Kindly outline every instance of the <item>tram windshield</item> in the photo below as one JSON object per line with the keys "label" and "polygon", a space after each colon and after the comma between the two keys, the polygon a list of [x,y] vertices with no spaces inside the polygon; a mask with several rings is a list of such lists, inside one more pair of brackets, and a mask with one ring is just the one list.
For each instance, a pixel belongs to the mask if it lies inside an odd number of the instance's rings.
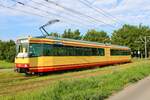
{"label": "tram windshield", "polygon": [[28,44],[26,43],[21,43],[17,44],[17,56],[15,57],[28,57],[28,50],[29,52],[28,48]]}

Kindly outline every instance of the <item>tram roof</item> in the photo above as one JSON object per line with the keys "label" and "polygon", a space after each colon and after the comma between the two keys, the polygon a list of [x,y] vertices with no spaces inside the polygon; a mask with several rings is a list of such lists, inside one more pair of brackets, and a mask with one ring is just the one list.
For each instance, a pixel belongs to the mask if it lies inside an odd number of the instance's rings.
{"label": "tram roof", "polygon": [[103,43],[93,42],[81,40],[70,39],[66,38],[62,38],[49,36],[41,36],[37,37],[33,37],[36,38],[44,38],[48,39],[61,40],[74,42],[78,42],[83,43],[92,44],[105,46],[109,46],[119,48],[124,48],[131,49],[129,47],[125,46],[115,45],[108,43]]}
{"label": "tram roof", "polygon": [[[77,42],[89,44],[92,44],[104,46],[110,46],[114,48],[123,48],[130,49],[130,48],[126,46],[114,45],[110,43],[103,43],[93,42],[81,40],[70,39],[66,38],[62,38],[49,36],[38,36],[36,37],[30,37],[30,38],[44,39],[50,39],[57,40],[61,40],[73,42]],[[23,37],[25,38],[18,38],[21,39],[28,39],[29,37]]]}

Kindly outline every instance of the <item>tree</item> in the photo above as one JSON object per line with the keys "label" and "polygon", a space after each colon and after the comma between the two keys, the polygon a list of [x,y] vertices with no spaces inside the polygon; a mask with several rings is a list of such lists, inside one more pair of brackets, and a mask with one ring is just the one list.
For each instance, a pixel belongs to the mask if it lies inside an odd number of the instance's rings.
{"label": "tree", "polygon": [[66,29],[62,35],[62,38],[64,38],[77,39],[77,40],[81,39],[80,33],[81,34],[79,30],[78,29],[74,31],[70,31],[72,30],[70,29],[67,30]]}
{"label": "tree", "polygon": [[15,44],[16,43],[12,40],[8,41],[0,41],[0,60],[5,60],[11,62],[13,62],[15,57],[16,51],[15,46],[16,48]]}
{"label": "tree", "polygon": [[110,39],[106,32],[102,31],[97,31],[93,29],[92,30],[88,30],[88,31],[83,38],[84,40],[88,41],[101,42],[103,43],[110,42]]}
{"label": "tree", "polygon": [[142,40],[140,39],[143,38],[145,36],[150,36],[150,31],[149,27],[140,25],[138,26],[128,25],[124,25],[123,27],[119,29],[114,31],[111,38],[112,42],[113,43],[115,44],[128,46],[133,50],[139,50],[140,48],[142,51],[144,46],[142,42],[138,42]]}
{"label": "tree", "polygon": [[[111,38],[113,44],[123,45],[126,46],[130,47],[132,51],[140,51],[144,52],[144,43],[140,40],[145,36],[150,36],[150,28],[146,26],[142,26],[141,24],[138,26],[128,25],[124,25],[123,27],[119,29],[114,31]],[[150,45],[149,43],[148,45]],[[148,49],[150,49],[149,47]]]}
{"label": "tree", "polygon": [[15,42],[13,40],[9,40],[11,41],[6,42],[5,51],[5,53],[4,53],[6,61],[13,62],[16,54],[16,50],[15,47],[16,49]]}
{"label": "tree", "polygon": [[71,29],[66,30],[66,28],[63,34],[62,33],[62,38],[73,38],[73,32],[72,34]]}
{"label": "tree", "polygon": [[4,44],[0,39],[0,60],[3,60],[4,58]]}
{"label": "tree", "polygon": [[48,35],[51,36],[56,37],[60,37],[59,33],[55,32],[52,32]]}
{"label": "tree", "polygon": [[75,30],[73,34],[73,38],[76,39],[80,40],[81,38],[80,34],[81,34],[78,28],[77,30]]}

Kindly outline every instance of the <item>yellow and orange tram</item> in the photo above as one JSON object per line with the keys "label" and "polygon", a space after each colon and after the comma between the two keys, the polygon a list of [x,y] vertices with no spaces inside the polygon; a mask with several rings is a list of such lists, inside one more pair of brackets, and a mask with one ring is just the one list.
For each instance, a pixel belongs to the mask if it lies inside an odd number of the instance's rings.
{"label": "yellow and orange tram", "polygon": [[18,39],[16,43],[17,43],[17,54],[15,60],[15,68],[17,72],[24,73],[41,73],[54,71],[63,70],[75,69],[80,68],[84,68],[98,66],[110,65],[113,64],[130,62],[131,61],[130,48],[122,46],[104,44],[100,43],[77,40],[61,38],[47,37],[30,37],[26,38]]}

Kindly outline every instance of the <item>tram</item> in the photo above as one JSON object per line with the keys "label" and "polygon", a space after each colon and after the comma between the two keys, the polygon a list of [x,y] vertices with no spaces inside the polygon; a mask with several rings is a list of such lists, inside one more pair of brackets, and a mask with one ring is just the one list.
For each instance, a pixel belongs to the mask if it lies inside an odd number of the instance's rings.
{"label": "tram", "polygon": [[126,63],[131,61],[131,59],[130,48],[123,46],[107,44],[99,43],[95,42],[91,42],[79,40],[52,37],[48,36],[44,37],[45,36],[41,37],[30,37],[18,39],[16,43],[17,44],[16,48],[17,52],[15,60],[15,70],[20,73],[27,73],[25,74],[34,73],[42,73],[58,71],[62,70],[66,70],[82,68],[87,68],[91,67],[108,65],[122,63]]}

